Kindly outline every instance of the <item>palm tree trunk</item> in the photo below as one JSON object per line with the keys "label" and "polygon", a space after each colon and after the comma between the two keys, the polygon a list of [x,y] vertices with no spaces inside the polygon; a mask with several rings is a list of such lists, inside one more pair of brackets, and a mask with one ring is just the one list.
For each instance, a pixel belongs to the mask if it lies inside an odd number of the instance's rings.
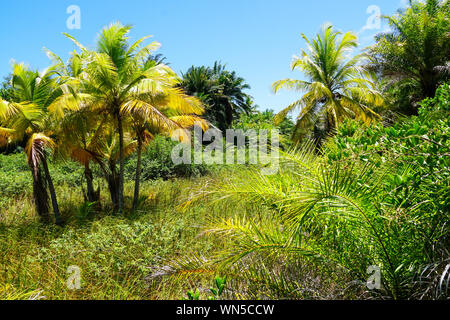
{"label": "palm tree trunk", "polygon": [[40,168],[34,168],[30,166],[32,172],[33,184],[33,196],[37,214],[39,215],[40,219],[43,223],[48,224],[50,221],[49,211],[48,194],[42,177]]}
{"label": "palm tree trunk", "polygon": [[95,194],[95,192],[93,184],[93,178],[92,171],[89,166],[89,163],[86,163],[85,166],[85,175],[87,187],[87,197],[89,202],[94,203],[92,202],[97,202],[98,200]]}
{"label": "palm tree trunk", "polygon": [[60,213],[58,204],[56,194],[53,183],[48,167],[46,157],[44,157],[42,162],[47,180],[50,193],[52,202],[53,209],[55,217],[55,223],[58,225],[62,225],[63,223]]}
{"label": "palm tree trunk", "polygon": [[226,111],[226,120],[227,128],[230,128],[233,122],[233,107],[231,103],[227,100],[226,103],[227,104]]}
{"label": "palm tree trunk", "polygon": [[141,165],[142,145],[142,141],[138,136],[138,140],[137,159],[136,173],[135,180],[135,186],[133,204],[133,210],[134,212],[137,208],[138,203],[139,199],[140,178],[141,170]]}
{"label": "palm tree trunk", "polygon": [[103,173],[108,185],[108,187],[110,194],[111,199],[114,209],[113,207],[114,212],[117,212],[118,207],[117,194],[117,183],[115,171],[115,165],[114,161],[109,163],[110,171],[109,173],[108,170],[106,166],[103,162],[100,161],[96,162],[100,165],[99,166]]}
{"label": "palm tree trunk", "polygon": [[119,159],[120,164],[119,175],[118,198],[118,209],[119,213],[123,213],[124,199],[124,146],[123,127],[122,118],[119,112],[117,117],[118,121],[119,141],[119,154],[120,160]]}
{"label": "palm tree trunk", "polygon": [[333,124],[332,115],[327,112],[325,115],[325,133],[327,137],[331,135],[333,131],[334,127]]}
{"label": "palm tree trunk", "polygon": [[117,197],[118,191],[118,186],[117,181],[113,175],[108,175],[106,178],[108,184],[108,188],[110,193],[111,200],[113,205],[113,210],[115,214],[118,210],[118,201]]}
{"label": "palm tree trunk", "polygon": [[105,176],[107,180],[111,198],[112,204],[113,202],[113,207],[114,213],[118,213],[118,178],[116,172],[116,166],[115,162],[110,162],[109,165],[110,170],[109,174],[106,169],[102,167],[105,173]]}

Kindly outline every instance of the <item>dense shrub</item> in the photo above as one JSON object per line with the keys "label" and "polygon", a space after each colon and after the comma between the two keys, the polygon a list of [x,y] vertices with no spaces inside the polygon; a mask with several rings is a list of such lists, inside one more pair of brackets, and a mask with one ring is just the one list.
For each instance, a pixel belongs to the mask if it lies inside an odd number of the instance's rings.
{"label": "dense shrub", "polygon": [[[368,128],[359,125],[353,121],[349,121],[339,130],[338,134],[328,146],[325,153],[330,163],[340,162],[345,164],[354,163],[366,163],[382,168],[388,164],[390,168],[385,180],[377,189],[380,206],[387,204],[396,208],[398,214],[403,211],[404,217],[395,217],[396,222],[402,225],[404,237],[396,239],[402,242],[402,249],[398,254],[400,268],[398,272],[410,280],[418,280],[408,284],[412,286],[409,297],[422,298],[437,298],[450,294],[444,287],[436,285],[450,276],[445,273],[445,266],[449,263],[450,231],[448,223],[450,219],[450,145],[449,141],[450,119],[450,85],[446,84],[437,89],[436,98],[423,100],[418,115],[398,122],[388,127],[380,125]],[[419,246],[416,239],[421,239]]]}
{"label": "dense shrub", "polygon": [[25,157],[23,153],[16,153],[7,156],[0,154],[0,198],[4,198],[22,195],[27,193],[31,191],[32,185],[31,173],[25,160]]}
{"label": "dense shrub", "polygon": [[[0,198],[6,198],[24,195],[32,191],[32,183],[31,172],[26,161],[26,157],[22,148],[18,147],[15,153],[6,155],[0,154]],[[61,185],[66,184],[70,186],[79,186],[83,175],[83,170],[78,163],[67,161],[49,162],[49,169],[51,173],[53,181],[55,185]]]}
{"label": "dense shrub", "polygon": [[233,124],[233,129],[240,129],[245,131],[250,130],[255,130],[259,133],[259,130],[267,130],[268,134],[269,142],[271,138],[271,130],[278,130],[280,135],[280,147],[283,149],[287,149],[292,146],[292,140],[291,140],[294,128],[294,124],[291,119],[285,117],[280,124],[276,125],[274,124],[275,115],[273,110],[267,110],[263,112],[260,112],[254,109],[253,112],[248,114],[244,114],[237,120]]}
{"label": "dense shrub", "polygon": [[[175,165],[172,160],[171,156],[173,148],[179,143],[173,141],[169,138],[162,136],[156,136],[155,138],[145,150],[142,155],[142,167],[141,180],[144,181],[161,179],[166,180],[174,178],[201,176],[207,173],[208,169],[206,165],[187,164]],[[125,178],[129,180],[134,180],[136,171],[137,156],[135,154],[127,160],[125,171]]]}
{"label": "dense shrub", "polygon": [[[239,281],[258,281],[264,284],[265,294],[278,298],[309,298],[312,291],[315,298],[326,298],[313,281],[307,283],[305,278],[299,283],[294,275],[310,268],[320,270],[332,270],[322,282],[334,277],[336,286],[348,287],[351,278],[357,289],[344,293],[345,298],[362,291],[366,297],[402,299],[444,299],[450,296],[449,278],[450,216],[449,211],[450,189],[450,139],[449,85],[439,88],[436,98],[424,101],[418,115],[388,127],[380,125],[369,127],[350,121],[341,127],[336,137],[332,137],[319,156],[312,146],[303,146],[292,152],[281,154],[280,172],[269,177],[254,170],[238,172],[212,187],[207,193],[200,193],[199,199],[206,195],[252,202],[274,210],[271,216],[236,215],[233,219],[216,221],[209,229],[221,236],[226,234],[230,241],[229,246],[203,265],[211,269],[218,268],[222,274],[227,272]],[[375,290],[367,285],[368,271],[377,266],[381,273],[381,286]],[[198,270],[201,264],[192,260],[190,264],[179,264],[181,271]],[[307,265],[297,267],[299,261]]]}

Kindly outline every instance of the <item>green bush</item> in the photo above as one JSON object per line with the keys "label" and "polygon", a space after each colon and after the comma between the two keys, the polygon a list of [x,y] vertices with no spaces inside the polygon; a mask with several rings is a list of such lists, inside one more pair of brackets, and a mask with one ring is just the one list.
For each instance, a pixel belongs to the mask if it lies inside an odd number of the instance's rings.
{"label": "green bush", "polygon": [[24,153],[16,153],[9,155],[0,155],[0,198],[7,199],[5,198],[14,197],[26,194],[32,190],[32,182],[31,173],[26,162]]}
{"label": "green bush", "polygon": [[59,160],[57,161],[50,161],[49,166],[50,173],[52,178],[55,185],[67,185],[73,187],[80,186],[80,183],[84,182],[84,168],[78,163],[71,161],[63,161]]}
{"label": "green bush", "polygon": [[[4,155],[0,154],[0,198],[8,198],[20,196],[32,192],[32,179],[31,172],[27,163],[25,155],[22,148],[18,148],[14,154]],[[49,161],[49,168],[53,181],[55,185],[62,185],[66,184],[74,187],[80,185],[80,182],[83,176],[83,170],[79,164],[68,161]]]}
{"label": "green bush", "polygon": [[[450,145],[449,141],[450,119],[450,84],[444,84],[437,90],[436,97],[422,102],[417,116],[405,119],[386,128],[380,124],[369,128],[358,125],[353,121],[349,121],[340,128],[337,135],[328,145],[325,153],[329,163],[367,163],[379,168],[389,165],[389,174],[376,191],[379,195],[379,206],[389,205],[396,208],[398,213],[403,212],[405,216],[398,219],[404,234],[400,238],[400,231],[390,242],[403,242],[397,245],[403,248],[397,255],[399,262],[398,278],[410,279],[409,285],[415,284],[419,286],[435,285],[436,279],[423,279],[417,282],[412,281],[424,269],[444,271],[443,267],[448,263],[448,249],[450,245],[449,213],[450,199]],[[434,296],[430,296],[431,290],[412,290],[418,288],[412,287],[409,297],[422,297],[415,293],[428,292],[422,296],[438,298],[450,292],[433,289]],[[447,274],[437,272],[436,278],[446,279]],[[421,238],[419,246],[417,240]]]}
{"label": "green bush", "polygon": [[[177,178],[199,176],[205,175],[208,171],[208,167],[205,165],[187,164],[175,165],[172,160],[171,155],[173,148],[179,143],[173,141],[169,138],[161,136],[156,136],[155,138],[142,154],[142,167],[141,180],[144,181],[161,179],[166,180],[173,178]],[[125,169],[125,178],[129,180],[134,180],[136,171],[137,157],[134,153],[127,161]]]}
{"label": "green bush", "polygon": [[270,142],[271,136],[271,130],[278,130],[280,134],[280,146],[282,150],[288,149],[292,146],[292,142],[291,138],[293,133],[294,123],[288,118],[284,118],[280,124],[276,125],[274,121],[275,115],[273,110],[268,110],[261,112],[255,110],[251,113],[247,114],[242,114],[238,120],[233,123],[233,129],[252,130],[256,130],[257,132],[260,130],[268,130],[268,138]]}
{"label": "green bush", "polygon": [[[233,199],[263,205],[273,210],[273,215],[267,216],[237,215],[231,219],[217,221],[208,229],[222,236],[226,234],[231,243],[207,262],[184,264],[180,269],[197,270],[202,267],[227,272],[235,279],[247,283],[255,279],[264,284],[257,289],[278,298],[323,298],[323,292],[319,291],[314,280],[297,282],[297,274],[309,268],[323,271],[331,268],[332,272],[321,276],[322,284],[334,278],[334,286],[347,287],[351,279],[366,297],[401,299],[444,299],[450,296],[449,278],[450,216],[450,139],[449,85],[444,85],[439,89],[435,98],[424,101],[419,115],[387,127],[380,125],[369,127],[350,121],[340,127],[338,134],[328,142],[319,156],[311,145],[286,153],[282,153],[280,171],[270,177],[252,169],[230,175],[206,193],[214,199]],[[373,265],[381,269],[381,286],[375,289],[367,287],[368,271]],[[308,266],[298,266],[299,260]]]}

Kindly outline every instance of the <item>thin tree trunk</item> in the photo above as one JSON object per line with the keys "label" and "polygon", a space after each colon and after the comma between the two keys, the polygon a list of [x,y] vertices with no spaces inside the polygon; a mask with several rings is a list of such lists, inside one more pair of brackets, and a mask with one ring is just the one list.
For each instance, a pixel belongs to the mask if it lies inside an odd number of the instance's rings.
{"label": "thin tree trunk", "polygon": [[118,200],[117,198],[118,190],[117,186],[118,187],[116,182],[117,182],[112,175],[111,175],[107,177],[108,186],[110,193],[111,200],[113,204],[113,209],[115,213],[118,211]]}
{"label": "thin tree trunk", "polygon": [[116,166],[114,162],[110,162],[109,165],[110,169],[110,173],[109,173],[104,169],[106,180],[107,178],[108,186],[109,190],[114,209],[114,212],[117,213],[119,208],[118,203],[118,178],[116,172]]}
{"label": "thin tree trunk", "polygon": [[98,200],[96,196],[93,184],[93,177],[92,172],[89,166],[89,163],[86,163],[85,166],[85,175],[87,187],[87,197],[89,202],[94,203],[92,202],[97,202]]}
{"label": "thin tree trunk", "polygon": [[50,193],[52,202],[53,209],[55,217],[55,223],[58,225],[62,225],[63,223],[60,213],[58,204],[56,194],[53,183],[48,167],[46,158],[44,157],[42,162],[47,180]]}
{"label": "thin tree trunk", "polygon": [[325,116],[325,133],[327,137],[324,138],[326,138],[330,135],[331,135],[334,128],[333,124],[333,120],[331,119],[332,115],[328,113],[326,113]]}
{"label": "thin tree trunk", "polygon": [[116,212],[118,207],[117,204],[117,183],[115,183],[115,164],[110,162],[109,164],[110,168],[110,174],[105,164],[100,161],[96,162],[99,164],[100,168],[101,169],[108,184],[108,188],[110,193],[111,200],[114,208],[114,212]]}
{"label": "thin tree trunk", "polygon": [[227,128],[230,128],[233,122],[233,107],[231,103],[227,100],[226,102],[228,105],[228,107],[226,109],[226,120]]}
{"label": "thin tree trunk", "polygon": [[47,225],[50,221],[49,210],[48,195],[41,173],[40,168],[34,168],[30,166],[32,172],[33,184],[33,196],[37,214],[39,215],[41,221]]}
{"label": "thin tree trunk", "polygon": [[139,198],[140,178],[141,172],[141,164],[142,146],[142,142],[140,138],[138,138],[137,160],[136,172],[135,181],[135,186],[133,204],[133,212],[137,209]]}
{"label": "thin tree trunk", "polygon": [[123,126],[122,119],[120,113],[119,113],[117,117],[118,121],[119,141],[119,148],[120,166],[119,170],[118,203],[118,210],[120,214],[123,212],[124,202],[124,147]]}

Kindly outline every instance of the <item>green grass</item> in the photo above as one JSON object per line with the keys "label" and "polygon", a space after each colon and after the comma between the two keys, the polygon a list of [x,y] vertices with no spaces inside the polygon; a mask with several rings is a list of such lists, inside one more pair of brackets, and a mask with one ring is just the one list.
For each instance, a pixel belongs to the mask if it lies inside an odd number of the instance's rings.
{"label": "green grass", "polygon": [[[186,291],[195,287],[202,283],[208,283],[214,276],[208,276],[195,282],[171,280],[167,278],[157,281],[149,276],[170,261],[191,252],[201,252],[206,254],[224,245],[218,238],[198,237],[203,226],[210,216],[225,216],[236,211],[245,211],[249,208],[229,207],[225,204],[200,204],[190,210],[181,210],[179,206],[189,198],[191,192],[213,177],[206,177],[193,180],[181,179],[168,181],[146,182],[142,188],[142,195],[147,197],[138,212],[121,216],[114,216],[109,213],[106,189],[102,194],[104,207],[100,213],[87,210],[80,189],[66,184],[57,187],[61,211],[68,224],[63,228],[52,226],[45,226],[39,223],[29,194],[9,199],[2,210],[0,227],[0,299],[34,297],[52,299],[178,299],[184,296]],[[78,266],[81,270],[81,290],[69,290],[66,285],[68,266]],[[129,182],[126,186],[127,195],[131,194],[133,184]],[[131,199],[127,198],[129,207]]]}

